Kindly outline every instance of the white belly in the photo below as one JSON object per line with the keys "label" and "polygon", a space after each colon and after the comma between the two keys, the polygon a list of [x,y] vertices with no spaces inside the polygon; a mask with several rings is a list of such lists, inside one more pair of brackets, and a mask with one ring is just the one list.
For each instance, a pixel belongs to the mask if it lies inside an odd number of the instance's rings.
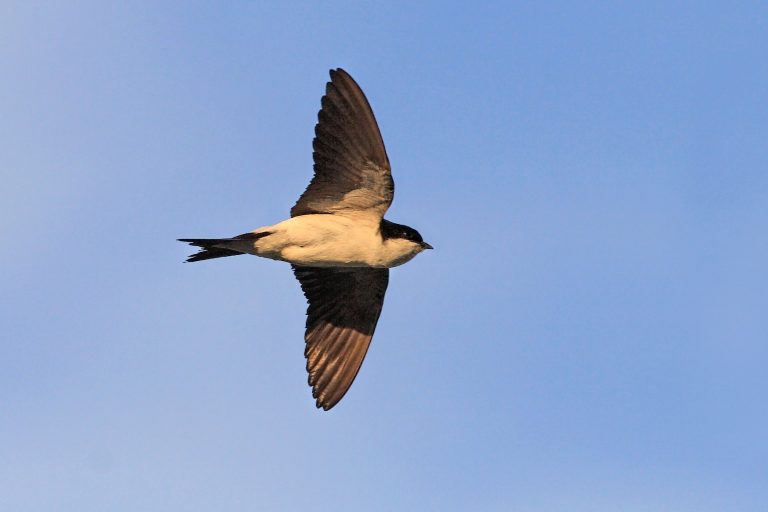
{"label": "white belly", "polygon": [[339,215],[306,215],[292,218],[277,224],[256,231],[268,231],[272,233],[254,243],[254,254],[261,256],[284,261],[304,266],[339,267],[389,267],[396,263],[387,257],[385,245],[380,235],[378,223]]}

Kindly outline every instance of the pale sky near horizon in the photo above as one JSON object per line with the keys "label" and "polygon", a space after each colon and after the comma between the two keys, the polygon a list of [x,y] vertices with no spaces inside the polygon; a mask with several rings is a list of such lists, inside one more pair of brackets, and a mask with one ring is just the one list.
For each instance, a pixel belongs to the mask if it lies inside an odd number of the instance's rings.
{"label": "pale sky near horizon", "polygon": [[[0,313],[0,510],[13,512],[323,510],[764,512],[768,504],[768,271],[768,7],[762,2],[524,3],[384,2],[81,2],[68,3],[4,2],[0,10]],[[175,238],[230,236],[284,219],[311,177],[311,138],[329,68],[343,67],[360,83],[376,113],[393,167],[397,195],[387,218],[416,228],[436,248],[394,271],[372,348],[350,393],[329,413],[316,410],[306,380],[303,355],[304,299],[288,265],[246,256],[182,265],[190,250]]]}

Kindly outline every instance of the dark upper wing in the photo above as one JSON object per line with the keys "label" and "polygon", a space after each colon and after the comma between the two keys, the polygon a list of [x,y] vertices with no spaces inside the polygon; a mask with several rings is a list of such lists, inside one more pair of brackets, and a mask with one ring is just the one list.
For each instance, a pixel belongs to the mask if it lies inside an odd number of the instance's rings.
{"label": "dark upper wing", "polygon": [[314,176],[309,186],[291,210],[291,217],[309,214],[367,210],[381,218],[392,202],[394,189],[390,166],[382,138],[372,110],[363,92],[351,76],[341,69],[330,70],[331,81],[326,85],[326,93],[322,99],[313,144]]}
{"label": "dark upper wing", "polygon": [[309,380],[317,406],[327,410],[331,408],[344,396],[358,373],[371,341],[382,307],[389,276],[389,269],[367,268],[326,268],[293,266],[294,272],[301,285],[308,302],[305,342],[305,352]]}

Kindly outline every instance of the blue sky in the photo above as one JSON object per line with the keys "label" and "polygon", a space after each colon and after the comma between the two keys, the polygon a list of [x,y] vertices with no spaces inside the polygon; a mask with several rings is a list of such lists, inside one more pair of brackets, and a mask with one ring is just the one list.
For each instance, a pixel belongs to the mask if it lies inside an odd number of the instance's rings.
{"label": "blue sky", "polygon": [[[6,1],[0,8],[0,228],[4,241],[0,258],[0,509],[17,511],[399,510],[576,511],[764,511],[768,500],[768,314],[768,40],[768,8],[761,2],[528,3],[400,2],[163,2],[40,4]],[[247,257],[184,265],[189,250],[175,238],[233,235],[284,219],[311,176],[311,137],[329,67],[344,67],[359,81],[377,112],[398,190],[388,218],[417,228],[437,249],[394,271],[376,337],[359,377],[345,399],[329,414],[315,410],[306,381],[303,357],[304,300],[287,264]]]}

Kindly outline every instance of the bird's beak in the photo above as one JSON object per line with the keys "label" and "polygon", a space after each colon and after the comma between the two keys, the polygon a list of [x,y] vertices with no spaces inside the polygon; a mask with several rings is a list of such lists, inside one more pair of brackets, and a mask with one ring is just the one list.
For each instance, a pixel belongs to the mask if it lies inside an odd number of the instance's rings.
{"label": "bird's beak", "polygon": [[422,249],[433,249],[433,247],[429,244],[425,242],[422,242],[421,245]]}

